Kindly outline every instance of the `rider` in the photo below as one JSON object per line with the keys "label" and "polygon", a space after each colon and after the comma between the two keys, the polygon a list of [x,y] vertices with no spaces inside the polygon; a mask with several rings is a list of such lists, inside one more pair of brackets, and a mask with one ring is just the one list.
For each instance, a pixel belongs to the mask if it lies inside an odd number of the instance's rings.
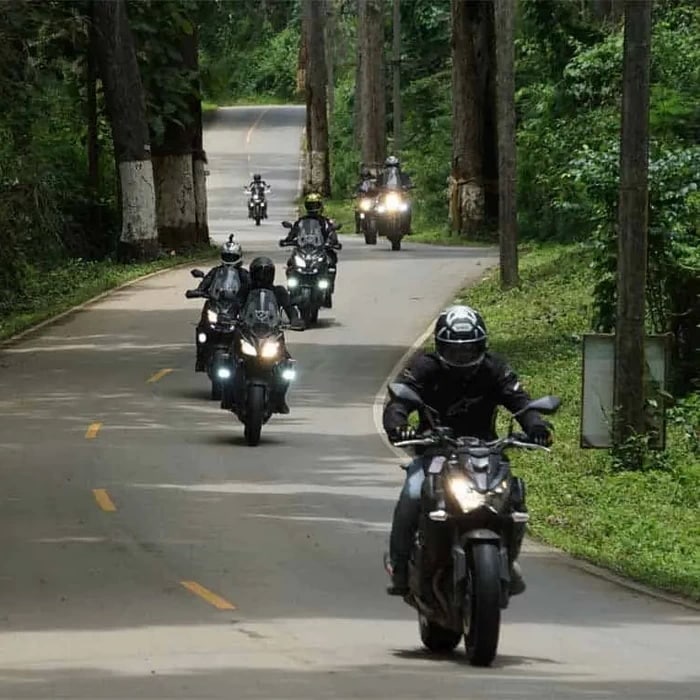
{"label": "rider", "polygon": [[[251,194],[258,194],[262,201],[263,218],[267,218],[267,206],[266,193],[270,186],[262,178],[260,174],[257,173],[253,175],[253,179],[248,186],[248,190],[250,190]],[[252,207],[249,207],[248,218],[252,218]]]}
{"label": "rider", "polygon": [[[470,307],[458,305],[446,308],[438,318],[434,331],[435,351],[416,355],[402,371],[397,380],[415,390],[427,404],[437,411],[440,425],[454,429],[455,435],[468,435],[487,440],[495,439],[495,418],[498,405],[502,405],[513,414],[521,410],[531,401],[513,370],[501,359],[487,350],[487,333],[484,321],[480,314]],[[389,595],[404,595],[408,589],[408,561],[419,522],[421,489],[425,474],[426,458],[419,454],[408,466],[406,479],[394,512],[390,542],[390,557],[392,572],[392,584],[388,589]],[[384,427],[391,441],[396,442],[413,438],[428,427],[422,423],[417,429],[408,426],[408,418],[411,408],[394,397],[385,407],[383,419]],[[551,426],[535,411],[529,410],[516,418],[531,440],[537,444],[548,445],[552,443]],[[514,524],[509,550],[511,566],[511,595],[525,591],[525,584],[517,560],[525,531],[525,524]],[[525,510],[525,503],[512,503],[514,510]]]}
{"label": "rider", "polygon": [[334,246],[340,246],[334,224],[331,220],[323,215],[323,201],[321,195],[314,193],[310,193],[305,197],[304,204],[306,214],[301,217],[295,223],[287,236],[284,240],[284,244],[296,244],[297,237],[299,232],[299,223],[306,219],[314,219],[320,222],[326,248],[326,252],[329,264],[328,271],[330,279],[330,292],[333,293],[335,285],[338,258]]}
{"label": "rider", "polygon": [[[260,289],[268,289],[273,291],[278,305],[287,315],[291,323],[291,327],[297,330],[304,330],[304,323],[296,306],[292,305],[288,292],[284,286],[274,284],[275,270],[274,262],[269,258],[261,256],[254,259],[250,265],[250,292]],[[286,402],[286,394],[290,382],[283,380],[280,375],[277,379],[277,384],[272,393],[272,401],[275,408],[279,413],[288,414],[290,410]],[[285,344],[284,351],[286,359],[292,359]]]}
{"label": "rider", "polygon": [[[405,192],[414,186],[409,175],[401,169],[401,164],[397,157],[392,155],[386,158],[383,171],[377,179],[377,187],[386,190],[401,190]],[[405,215],[406,230],[410,233],[411,225],[412,210],[410,201],[406,201],[408,208]]]}
{"label": "rider", "polygon": [[[355,195],[358,199],[365,198],[374,198],[377,193],[377,182],[370,170],[366,165],[362,165],[360,173],[360,180],[356,186],[355,191]],[[356,208],[355,215],[355,229],[356,233],[360,233],[360,213],[359,208]]]}
{"label": "rider", "polygon": [[[239,242],[235,240],[233,232],[221,248],[221,263],[209,271],[200,282],[196,291],[206,298],[214,285],[221,289],[225,288],[231,278],[231,273],[235,272],[238,278],[238,296],[241,301],[246,299],[250,286],[249,272],[242,267],[242,259],[243,255],[242,248]],[[199,338],[200,333],[208,331],[208,322],[207,318],[208,302],[203,307],[200,320],[195,332],[195,337]],[[202,372],[206,370],[205,364],[204,347],[197,342],[197,353],[195,371]]]}

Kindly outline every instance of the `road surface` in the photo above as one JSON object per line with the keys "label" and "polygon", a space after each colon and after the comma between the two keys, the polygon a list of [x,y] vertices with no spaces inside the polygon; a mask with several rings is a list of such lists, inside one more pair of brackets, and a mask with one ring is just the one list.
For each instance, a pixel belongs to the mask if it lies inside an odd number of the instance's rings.
{"label": "road surface", "polygon": [[[482,250],[429,248],[408,242],[400,254],[345,237],[334,310],[322,312],[322,327],[288,337],[301,377],[290,398],[292,415],[272,418],[257,449],[243,445],[241,424],[209,401],[207,381],[193,371],[193,332],[200,306],[182,295],[193,280],[184,269],[157,276],[126,289],[0,352],[0,697],[141,698],[458,698],[462,699],[699,698],[698,614],[640,596],[582,573],[542,548],[530,547],[523,560],[530,590],[506,612],[499,657],[493,669],[479,670],[465,665],[462,655],[433,659],[420,649],[414,613],[400,601],[385,596],[381,558],[402,473],[375,428],[372,409],[375,394],[393,366],[440,306],[465,279],[479,279],[490,260]],[[299,107],[224,109],[207,130],[211,227],[216,238],[238,229],[249,262],[255,251],[269,251],[280,264],[286,254],[276,246],[280,219],[291,216],[298,182],[298,150],[304,118]],[[246,220],[242,186],[255,170],[273,184],[269,221],[257,229]]]}

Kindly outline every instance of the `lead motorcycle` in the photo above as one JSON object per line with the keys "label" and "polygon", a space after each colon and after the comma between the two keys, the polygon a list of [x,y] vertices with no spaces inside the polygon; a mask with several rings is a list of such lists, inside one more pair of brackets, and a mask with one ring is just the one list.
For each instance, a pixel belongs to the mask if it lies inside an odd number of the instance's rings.
{"label": "lead motorcycle", "polygon": [[275,412],[273,396],[275,387],[281,382],[289,383],[296,378],[295,361],[287,354],[282,317],[273,291],[269,289],[255,289],[249,293],[248,298],[240,314],[231,345],[218,370],[218,377],[223,384],[222,408],[231,410],[244,425],[244,435],[248,445],[257,446],[260,440],[262,427]]}
{"label": "lead motorcycle", "polygon": [[[206,299],[202,312],[202,317],[198,326],[196,336],[197,345],[204,358],[204,368],[211,382],[211,399],[220,401],[222,394],[222,383],[218,375],[218,370],[225,363],[224,359],[232,342],[240,306],[239,294],[240,288],[240,279],[235,269],[231,268],[223,271],[219,278],[215,280],[206,294],[197,290],[187,290],[185,294],[187,299],[202,298]],[[193,277],[200,279],[205,276],[203,271],[195,269],[190,271]]]}
{"label": "lead motorcycle", "polygon": [[375,225],[379,235],[386,236],[390,242],[392,251],[400,251],[402,238],[410,233],[410,201],[405,190],[395,189],[388,189],[381,192],[376,201],[373,217],[376,221]]}
{"label": "lead motorcycle", "polygon": [[[298,233],[295,241],[290,242],[285,239],[280,240],[280,247],[293,245],[295,248],[287,263],[286,273],[288,290],[290,294],[292,304],[297,306],[307,327],[317,322],[320,308],[330,308],[332,301],[332,276],[329,270],[330,264],[327,249],[331,248],[339,250],[343,247],[339,242],[334,246],[327,245],[322,231],[320,222],[314,219],[302,219],[297,223]],[[287,220],[281,223],[286,229],[292,229],[294,225]],[[334,224],[334,230],[339,230],[343,224]]]}
{"label": "lead motorcycle", "polygon": [[251,188],[244,187],[244,192],[249,196],[248,205],[248,217],[254,219],[256,226],[260,226],[262,218],[267,218],[267,205],[266,196],[271,190],[270,186],[264,187]]}
{"label": "lead motorcycle", "polygon": [[[496,655],[500,631],[501,613],[509,604],[510,566],[516,553],[508,551],[514,524],[527,522],[524,481],[512,475],[505,453],[510,449],[550,449],[530,442],[525,435],[512,433],[513,421],[506,437],[491,441],[454,435],[450,429],[438,425],[435,412],[407,385],[396,383],[389,386],[389,394],[422,413],[430,430],[420,438],[394,443],[399,447],[421,446],[425,449],[427,469],[422,491],[420,524],[409,563],[409,591],[404,601],[417,610],[422,643],[431,651],[444,652],[453,650],[463,637],[470,664],[489,667]],[[531,402],[521,413],[532,409],[544,414],[555,413],[561,402],[557,397],[545,397]],[[386,570],[391,573],[389,561],[385,556]]]}

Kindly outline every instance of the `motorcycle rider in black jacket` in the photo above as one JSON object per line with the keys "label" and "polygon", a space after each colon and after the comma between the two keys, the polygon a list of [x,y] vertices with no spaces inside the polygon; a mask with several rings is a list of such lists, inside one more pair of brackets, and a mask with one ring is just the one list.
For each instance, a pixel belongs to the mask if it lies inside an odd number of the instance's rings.
{"label": "motorcycle rider in black jacket", "polygon": [[[487,440],[496,439],[495,426],[497,408],[500,404],[513,413],[522,410],[531,400],[512,369],[501,359],[487,350],[487,333],[484,321],[478,312],[467,306],[451,306],[443,311],[436,322],[434,333],[435,351],[414,356],[395,380],[407,385],[420,395],[424,402],[438,412],[440,425],[452,428],[457,436],[472,436]],[[419,521],[421,489],[425,474],[426,459],[419,455],[408,466],[406,479],[394,512],[390,542],[390,558],[392,570],[392,584],[388,589],[389,595],[404,595],[408,590],[408,562]],[[384,429],[392,442],[410,439],[429,427],[423,423],[416,429],[409,427],[408,418],[411,409],[395,397],[385,407],[383,418]],[[512,540],[508,545],[511,568],[511,595],[522,593],[526,588],[517,560],[525,531],[525,523],[520,523],[513,526]],[[516,418],[533,443],[551,445],[551,426],[535,411],[527,411]],[[525,503],[511,503],[514,510],[526,511]]]}
{"label": "motorcycle rider in black jacket", "polygon": [[304,203],[306,214],[296,221],[284,240],[284,244],[290,244],[295,245],[299,230],[299,222],[305,219],[314,219],[320,221],[322,232],[324,237],[329,265],[328,269],[331,295],[334,292],[338,258],[333,246],[340,246],[337,235],[332,221],[323,215],[323,202],[321,196],[315,193],[312,193],[306,196]]}
{"label": "motorcycle rider in black jacket", "polygon": [[[378,189],[377,182],[368,167],[363,165],[360,172],[360,180],[355,188],[355,197],[360,198],[375,198],[378,193]],[[359,207],[356,207],[355,216],[355,233],[361,233],[360,215]]]}
{"label": "motorcycle rider in black jacket", "polygon": [[[243,254],[241,245],[235,239],[234,234],[230,234],[229,238],[221,247],[221,264],[211,269],[202,279],[196,289],[203,296],[207,296],[212,288],[216,287],[220,289],[226,288],[228,282],[234,274],[238,277],[238,298],[242,302],[246,299],[250,286],[250,279],[248,271],[242,266],[242,258]],[[199,333],[208,331],[207,311],[210,305],[206,302],[203,307],[201,317],[195,332],[195,338],[199,338]],[[196,345],[197,351],[195,371],[200,372],[206,371],[204,349],[198,341]]]}
{"label": "motorcycle rider in black jacket", "polygon": [[[253,179],[247,189],[253,194],[257,193],[260,197],[262,202],[262,208],[263,218],[267,219],[267,201],[266,196],[269,186],[267,182],[262,179],[261,175],[257,173],[253,175]],[[248,213],[248,218],[253,218],[252,208],[249,206]]]}
{"label": "motorcycle rider in black jacket", "polygon": [[[283,286],[274,284],[275,268],[273,261],[267,257],[261,256],[254,259],[250,265],[250,293],[260,289],[268,289],[273,291],[278,305],[286,314],[290,321],[291,327],[296,330],[304,330],[304,323],[298,309],[292,305],[287,289]],[[286,393],[290,384],[279,376],[272,393],[272,404],[279,413],[288,414],[290,410],[286,402]],[[283,349],[286,359],[292,359],[285,344]]]}

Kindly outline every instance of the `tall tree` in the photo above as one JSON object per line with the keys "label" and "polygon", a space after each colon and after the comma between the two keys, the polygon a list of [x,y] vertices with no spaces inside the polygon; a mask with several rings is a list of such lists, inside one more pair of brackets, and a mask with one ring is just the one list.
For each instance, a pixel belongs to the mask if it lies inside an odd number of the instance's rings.
{"label": "tall tree", "polygon": [[359,0],[358,11],[358,67],[356,93],[359,102],[358,117],[362,162],[372,169],[378,168],[383,162],[386,152],[386,93],[383,52],[384,38],[384,0]]}
{"label": "tall tree", "polygon": [[452,136],[453,149],[452,158],[450,209],[452,229],[466,236],[474,235],[483,227],[485,212],[483,153],[484,131],[484,97],[479,72],[479,25],[485,21],[485,10],[481,3],[464,0],[451,0],[452,28],[451,46],[452,50],[452,83],[453,103]]}
{"label": "tall tree", "polygon": [[304,0],[303,5],[304,12],[303,19],[308,59],[306,74],[307,148],[306,190],[318,192],[326,197],[331,194],[327,102],[327,76],[324,34],[325,16],[325,3],[317,0]]}
{"label": "tall tree", "polygon": [[644,353],[645,321],[645,304],[648,234],[648,164],[651,30],[652,20],[652,4],[646,0],[626,0],[625,11],[620,177],[617,282],[617,315],[615,345],[615,378],[614,395],[616,411],[616,439],[618,445],[631,435],[645,433],[644,388],[645,358]]}
{"label": "tall tree", "polygon": [[515,101],[515,69],[514,38],[515,0],[496,0],[495,9],[497,68],[497,93],[499,176],[499,215],[500,273],[501,283],[504,288],[511,288],[519,284],[517,238],[516,165]]}
{"label": "tall tree", "polygon": [[127,16],[125,0],[114,0],[110,2],[96,2],[94,9],[95,28],[99,36],[97,47],[98,61],[105,93],[106,105],[111,127],[120,182],[122,210],[122,227],[119,245],[119,257],[126,260],[155,258],[159,250],[157,233],[155,192],[149,135],[144,96],[133,37]]}

